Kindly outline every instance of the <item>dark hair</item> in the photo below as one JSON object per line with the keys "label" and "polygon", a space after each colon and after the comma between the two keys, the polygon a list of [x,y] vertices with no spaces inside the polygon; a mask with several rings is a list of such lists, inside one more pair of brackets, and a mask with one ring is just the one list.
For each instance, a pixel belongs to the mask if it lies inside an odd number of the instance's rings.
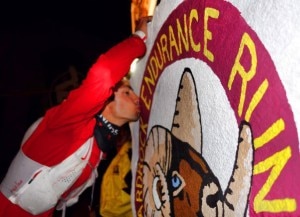
{"label": "dark hair", "polygon": [[105,105],[106,105],[110,102],[114,100],[115,94],[114,93],[124,84],[123,80],[121,80],[113,87],[112,88],[112,93],[110,97],[106,100]]}
{"label": "dark hair", "polygon": [[123,80],[120,80],[115,86],[110,89],[112,89],[112,93],[107,99],[104,104],[103,108],[97,113],[100,114],[101,114],[103,110],[104,110],[107,105],[108,104],[114,100],[115,96],[115,94],[114,94],[123,84]]}

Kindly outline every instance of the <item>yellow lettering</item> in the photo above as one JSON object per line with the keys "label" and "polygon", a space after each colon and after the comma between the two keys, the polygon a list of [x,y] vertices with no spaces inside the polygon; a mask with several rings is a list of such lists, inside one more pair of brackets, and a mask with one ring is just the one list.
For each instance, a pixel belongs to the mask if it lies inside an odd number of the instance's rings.
{"label": "yellow lettering", "polygon": [[184,45],[185,51],[188,51],[189,50],[188,35],[187,27],[186,22],[186,14],[184,14],[184,22],[183,20],[184,26],[184,34],[183,32],[178,18],[176,21],[177,21],[178,40],[179,42],[179,51],[181,55],[182,52],[182,42]]}
{"label": "yellow lettering", "polygon": [[265,197],[269,193],[271,188],[279,176],[284,167],[291,156],[291,151],[290,147],[287,147],[281,151],[276,153],[265,160],[259,163],[254,166],[254,175],[260,174],[266,172],[267,170],[271,170],[270,174],[268,178],[262,188],[257,194],[254,199],[254,209],[256,213],[263,212],[269,212],[273,213],[284,212],[295,212],[297,205],[295,199],[289,198],[280,199],[266,200]]}
{"label": "yellow lettering", "polygon": [[150,66],[147,67],[148,73],[149,71],[148,75],[151,77],[145,76],[144,79],[145,83],[147,86],[147,88],[150,94],[152,95],[152,90],[153,88],[151,87],[154,87],[156,82],[155,82],[158,76],[158,70],[156,66],[155,68],[156,63],[155,65],[155,58],[151,58],[150,61]]}
{"label": "yellow lettering", "polygon": [[148,124],[143,122],[143,120],[141,117],[140,122],[140,129],[142,134],[145,135],[147,134],[146,129],[147,131]]}
{"label": "yellow lettering", "polygon": [[280,118],[280,119],[276,121],[276,122],[272,124],[272,126],[267,129],[261,136],[257,137],[254,141],[254,148],[257,149],[262,147],[270,141],[281,133],[285,128],[285,124],[284,120]]}
{"label": "yellow lettering", "polygon": [[[138,175],[140,176],[137,176],[136,181],[136,188],[138,188],[142,189],[143,187],[143,183],[142,176]],[[141,202],[142,200],[142,196],[141,194],[141,198],[138,198],[139,193],[135,193],[137,194],[136,197],[136,201],[137,201]],[[137,189],[136,191],[138,191]],[[142,195],[142,192],[141,193]]]}
{"label": "yellow lettering", "polygon": [[251,117],[254,110],[262,99],[267,90],[269,85],[268,80],[264,80],[263,82],[258,89],[252,98],[248,108],[246,112],[245,119],[245,120],[249,122]]}
{"label": "yellow lettering", "polygon": [[214,56],[212,52],[208,50],[207,46],[207,42],[208,40],[212,40],[212,32],[208,30],[208,23],[209,17],[216,19],[219,17],[219,11],[213,8],[207,7],[209,8],[205,8],[204,15],[204,45],[203,52],[204,56],[206,56],[212,63],[214,60]]}
{"label": "yellow lettering", "polygon": [[192,23],[195,18],[196,22],[198,22],[198,14],[196,9],[192,9],[190,13],[189,22],[189,34],[191,46],[195,52],[199,52],[201,48],[200,43],[196,44],[193,38],[192,25]]}
{"label": "yellow lettering", "polygon": [[[238,112],[239,116],[241,116],[243,109],[245,99],[247,84],[247,82],[251,80],[254,76],[256,72],[257,62],[257,57],[256,53],[255,44],[247,33],[244,33],[242,37],[242,38],[238,53],[236,57],[234,65],[231,72],[229,80],[228,85],[229,90],[231,90],[232,84],[237,73],[239,73],[242,79],[241,91],[240,100],[238,108]],[[247,46],[250,52],[251,58],[251,66],[248,73],[245,69],[243,66],[240,62],[245,46]]]}
{"label": "yellow lettering", "polygon": [[[165,59],[163,55],[162,57],[162,53],[161,50],[159,46],[157,46],[157,47],[159,54],[159,58],[157,52],[158,51],[154,50],[154,54],[157,64],[157,65],[160,71],[161,69],[162,71],[163,66],[165,62]],[[158,60],[161,59],[161,62]]]}
{"label": "yellow lettering", "polygon": [[170,61],[170,56],[168,50],[167,41],[167,37],[164,33],[163,35],[161,35],[160,39],[160,43],[162,50],[161,48],[164,58],[164,60],[167,56],[167,60]]}
{"label": "yellow lettering", "polygon": [[145,92],[145,87],[143,84],[141,88],[140,98],[143,102],[145,105],[148,111],[150,108],[150,107],[152,100],[147,97],[149,96],[145,95],[144,90]]}
{"label": "yellow lettering", "polygon": [[138,210],[137,215],[138,213],[138,217],[143,217],[144,215],[142,211],[143,210],[143,206],[142,204]]}
{"label": "yellow lettering", "polygon": [[172,26],[169,26],[169,35],[170,51],[170,59],[173,60],[173,55],[172,51],[173,49],[171,48],[175,48],[177,56],[179,55],[179,49],[178,51],[177,41],[176,43],[174,32]]}
{"label": "yellow lettering", "polygon": [[155,56],[152,56],[150,59],[149,65],[150,64],[152,70],[149,70],[152,75],[150,76],[154,77],[155,80],[158,76],[158,64],[156,59]]}

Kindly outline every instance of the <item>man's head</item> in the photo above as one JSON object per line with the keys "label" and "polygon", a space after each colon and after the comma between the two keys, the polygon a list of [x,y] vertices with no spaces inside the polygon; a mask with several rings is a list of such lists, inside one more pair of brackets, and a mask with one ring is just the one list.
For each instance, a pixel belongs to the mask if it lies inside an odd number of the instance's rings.
{"label": "man's head", "polygon": [[116,125],[121,126],[127,122],[136,121],[139,119],[140,113],[139,97],[136,95],[131,87],[128,79],[124,78],[118,83],[116,85],[113,90],[114,91],[112,96],[108,99],[107,104],[102,112],[102,115],[110,122]]}

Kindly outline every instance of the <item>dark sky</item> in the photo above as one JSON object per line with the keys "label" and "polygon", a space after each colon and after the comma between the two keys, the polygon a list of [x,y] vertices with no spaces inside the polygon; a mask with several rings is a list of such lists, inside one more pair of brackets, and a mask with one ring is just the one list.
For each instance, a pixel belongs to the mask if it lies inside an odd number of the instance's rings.
{"label": "dark sky", "polygon": [[128,31],[130,27],[130,0],[119,0],[115,1],[93,0],[59,1],[21,1],[8,0],[4,1],[1,1],[0,6],[1,29],[10,30],[14,29],[37,28],[41,31],[50,27],[53,28],[72,28],[106,39],[113,40],[118,39]]}
{"label": "dark sky", "polygon": [[19,148],[21,140],[26,130],[31,123],[43,114],[46,109],[52,106],[52,84],[65,73],[70,65],[75,66],[80,75],[84,76],[89,67],[98,56],[116,43],[129,36],[131,32],[130,19],[130,0],[107,1],[101,0],[51,1],[6,1],[0,2],[0,139],[0,181],[3,177],[9,164]]}

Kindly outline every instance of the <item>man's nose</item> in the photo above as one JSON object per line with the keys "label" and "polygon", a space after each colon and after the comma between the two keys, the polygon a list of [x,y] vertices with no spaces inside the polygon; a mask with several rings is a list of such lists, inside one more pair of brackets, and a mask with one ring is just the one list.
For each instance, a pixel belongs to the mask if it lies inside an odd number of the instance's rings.
{"label": "man's nose", "polygon": [[139,96],[134,93],[134,103],[138,105],[139,105],[140,100]]}

